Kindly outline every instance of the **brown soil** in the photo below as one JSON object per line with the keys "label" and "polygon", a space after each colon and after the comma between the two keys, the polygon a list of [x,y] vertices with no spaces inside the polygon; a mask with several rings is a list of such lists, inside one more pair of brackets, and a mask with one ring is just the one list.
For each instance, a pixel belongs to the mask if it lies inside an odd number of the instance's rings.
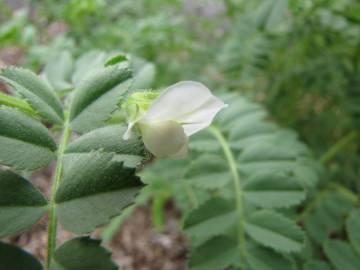
{"label": "brown soil", "polygon": [[114,251],[113,256],[115,260],[123,270],[186,270],[187,249],[188,245],[186,238],[181,231],[178,223],[179,219],[179,214],[171,200],[164,207],[165,222],[164,229],[161,233],[156,230],[152,224],[151,217],[151,206],[149,205],[138,207],[126,221],[122,225],[110,244],[111,249]]}

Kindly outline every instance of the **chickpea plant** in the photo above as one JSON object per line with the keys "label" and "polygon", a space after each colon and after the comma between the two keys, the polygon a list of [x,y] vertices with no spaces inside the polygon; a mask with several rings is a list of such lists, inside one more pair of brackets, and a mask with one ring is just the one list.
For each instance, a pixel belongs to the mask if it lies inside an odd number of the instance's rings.
{"label": "chickpea plant", "polygon": [[[127,141],[121,139],[127,128],[120,125],[105,125],[107,121],[118,107],[119,100],[125,98],[131,86],[135,86],[137,82],[132,79],[132,72],[127,66],[126,56],[118,55],[108,58],[106,54],[97,52],[88,54],[73,63],[69,53],[63,52],[57,56],[58,61],[47,66],[42,77],[36,75],[31,71],[15,67],[6,67],[1,70],[0,79],[13,88],[13,95],[0,94],[0,123],[0,236],[3,237],[15,234],[27,229],[47,213],[49,218],[47,256],[44,269],[87,269],[87,265],[94,269],[117,269],[110,257],[110,253],[101,247],[99,241],[84,237],[71,240],[56,250],[56,237],[58,222],[65,229],[80,235],[89,233],[121,212],[123,208],[131,203],[142,184],[135,174],[135,167],[148,157],[139,136],[133,136]],[[42,269],[40,263],[33,257],[16,247],[1,242],[1,265],[6,265],[7,269],[12,269],[19,265],[25,269]],[[30,172],[50,164],[55,161],[55,168],[50,199],[47,198],[25,178]],[[78,261],[68,262],[66,256],[74,252]]]}
{"label": "chickpea plant", "polygon": [[[1,215],[0,224],[0,237],[18,233],[28,228],[35,223],[47,212],[49,218],[47,256],[44,269],[87,269],[84,265],[89,265],[93,269],[112,269],[117,268],[110,259],[109,253],[101,248],[98,241],[87,238],[77,238],[68,242],[56,250],[56,238],[58,222],[65,229],[79,235],[88,234],[101,225],[108,223],[112,217],[119,215],[124,207],[132,203],[142,184],[140,180],[135,174],[135,168],[152,153],[158,157],[186,155],[188,136],[210,125],[213,118],[226,105],[211,94],[210,90],[200,83],[192,82],[181,82],[166,89],[160,94],[148,91],[131,94],[130,90],[139,85],[139,81],[132,79],[132,72],[128,67],[127,57],[121,54],[107,58],[106,54],[96,54],[100,60],[95,60],[88,54],[81,58],[74,64],[71,57],[66,51],[57,56],[58,61],[45,67],[44,76],[40,77],[28,70],[15,67],[6,67],[1,70],[0,77],[4,82],[13,88],[14,96],[1,94],[0,123],[0,160],[2,167],[0,174]],[[53,161],[56,163],[52,185],[51,197],[47,200],[42,193],[25,178],[27,173],[48,165]],[[2,242],[2,246],[9,254],[9,258],[16,256],[23,258],[25,267],[40,269],[40,264],[36,259],[16,248]],[[128,127],[120,125],[107,125],[106,122],[117,109],[129,122]],[[78,262],[67,262],[65,255],[77,248]],[[58,144],[55,139],[60,134]],[[124,103],[119,106],[120,99]],[[95,254],[88,258],[87,254]],[[81,256],[86,256],[83,261]]]}
{"label": "chickpea plant", "polygon": [[[340,268],[349,260],[348,270],[360,269],[357,259],[360,243],[357,231],[360,226],[360,216],[356,207],[359,199],[335,186],[317,196],[317,188],[322,179],[323,171],[306,146],[298,140],[296,133],[268,121],[266,112],[261,106],[235,94],[223,92],[216,98],[204,84],[189,81],[179,82],[160,91],[146,90],[154,74],[154,65],[123,54],[110,54],[100,51],[88,52],[75,61],[68,51],[61,51],[50,58],[41,75],[16,67],[4,67],[0,72],[0,79],[13,89],[12,95],[0,93],[0,238],[16,234],[28,229],[46,214],[48,215],[47,258],[43,265],[37,258],[16,246],[0,241],[0,268],[37,270],[92,269],[102,270],[119,269],[111,259],[111,253],[101,245],[101,241],[87,236],[98,227],[109,224],[102,233],[102,241],[110,240],[123,218],[136,204],[151,198],[153,202],[153,222],[161,231],[162,215],[162,203],[171,196],[182,213],[181,226],[190,243],[188,265],[189,270],[271,270],[275,269],[292,270],[302,269],[309,270]],[[28,179],[31,172],[54,163],[51,195],[47,199]],[[66,230],[79,236],[57,246],[57,228],[60,224]],[[340,241],[328,239],[327,231],[343,231],[346,226],[347,238]],[[312,250],[321,246],[330,261],[320,260]],[[326,212],[327,204],[333,204],[331,213]],[[300,213],[297,207],[303,203],[304,211]],[[144,164],[153,157],[156,158],[144,168]],[[323,225],[322,218],[326,218],[327,224]]]}

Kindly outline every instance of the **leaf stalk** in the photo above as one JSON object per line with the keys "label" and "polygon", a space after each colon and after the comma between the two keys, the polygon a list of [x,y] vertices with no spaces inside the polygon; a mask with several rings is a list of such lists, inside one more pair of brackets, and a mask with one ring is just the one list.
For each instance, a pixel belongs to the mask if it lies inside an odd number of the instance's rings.
{"label": "leaf stalk", "polygon": [[63,169],[63,158],[65,150],[71,136],[71,130],[69,122],[69,115],[67,112],[65,115],[65,119],[63,127],[63,131],[58,151],[57,156],[57,161],[51,193],[51,197],[49,205],[49,216],[48,233],[47,254],[45,266],[45,270],[49,270],[50,264],[55,251],[56,245],[57,226],[56,207],[55,197],[56,193],[61,181]]}

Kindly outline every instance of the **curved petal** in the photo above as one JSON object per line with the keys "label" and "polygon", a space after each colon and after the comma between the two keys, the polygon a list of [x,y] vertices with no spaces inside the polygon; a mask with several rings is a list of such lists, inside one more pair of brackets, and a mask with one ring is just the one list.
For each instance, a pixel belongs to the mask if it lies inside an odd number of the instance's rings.
{"label": "curved petal", "polygon": [[183,81],[169,87],[156,99],[142,118],[141,121],[159,122],[172,120],[183,124],[185,132],[188,136],[193,134],[203,128],[207,127],[212,121],[217,112],[226,106],[222,101],[214,96],[206,86],[200,83],[191,81]]}
{"label": "curved petal", "polygon": [[165,121],[161,122],[140,122],[139,127],[141,131],[144,144],[147,149],[153,154],[158,157],[164,157],[174,155],[181,151],[185,144],[187,146],[187,137],[181,125],[173,121]]}

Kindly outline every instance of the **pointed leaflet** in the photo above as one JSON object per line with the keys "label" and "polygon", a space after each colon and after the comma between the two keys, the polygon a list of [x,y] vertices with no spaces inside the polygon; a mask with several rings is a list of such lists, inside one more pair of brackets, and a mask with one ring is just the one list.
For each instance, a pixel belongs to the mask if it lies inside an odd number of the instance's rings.
{"label": "pointed leaflet", "polygon": [[237,265],[239,254],[238,246],[236,242],[226,237],[215,237],[205,243],[200,247],[190,254],[189,261],[189,270],[211,270],[228,269],[229,266]]}
{"label": "pointed leaflet", "polygon": [[248,235],[252,237],[256,241],[264,246],[269,247],[282,252],[291,252],[300,251],[303,245],[304,239],[304,235],[302,231],[293,221],[278,213],[274,211],[266,210],[261,210],[251,214],[247,219],[245,225],[245,229]]}
{"label": "pointed leaflet", "polygon": [[190,166],[189,166],[185,176],[186,181],[188,181],[192,184],[198,187],[206,189],[215,189],[223,187],[231,181],[231,177],[228,165],[223,158],[218,156],[212,155],[203,155],[191,162]]}
{"label": "pointed leaflet", "polygon": [[88,237],[82,237],[70,240],[65,243],[56,250],[53,258],[51,263],[50,270],[92,270],[90,269],[99,270],[114,270],[118,269],[118,268],[111,259],[111,253],[100,245],[100,241],[98,240],[91,239]]}
{"label": "pointed leaflet", "polygon": [[40,78],[35,74],[30,71],[20,68],[12,67],[8,67],[1,70],[0,75],[0,79],[2,79],[7,83],[14,87],[14,89],[22,95],[27,101],[39,114],[42,117],[48,121],[55,124],[61,124],[63,120],[63,112],[61,103],[59,99],[49,85]]}
{"label": "pointed leaflet", "polygon": [[73,101],[70,110],[71,127],[76,131],[82,133],[87,132],[99,127],[104,126],[104,122],[108,119],[110,115],[116,108],[121,97],[128,89],[130,81],[131,73],[128,69],[121,69],[117,66],[109,66],[93,74],[86,80],[81,83],[75,92]]}
{"label": "pointed leaflet", "polygon": [[6,243],[0,242],[0,263],[1,269],[8,270],[42,270],[43,268],[41,264],[34,256],[23,250],[18,247],[11,245]]}
{"label": "pointed leaflet", "polygon": [[302,187],[296,180],[296,179],[289,174],[281,173],[258,173],[248,179],[245,183],[243,187],[245,192],[244,194],[247,201],[253,204],[264,208],[283,207],[288,207],[299,203],[305,199],[305,193]]}
{"label": "pointed leaflet", "polygon": [[0,164],[14,167],[18,169],[31,170],[39,168],[46,165],[55,158],[56,145],[46,128],[41,124],[32,118],[14,109],[9,109],[0,107]]}
{"label": "pointed leaflet", "polygon": [[226,234],[227,231],[236,225],[237,216],[234,207],[232,203],[226,200],[219,198],[214,198],[207,201],[197,209],[196,209],[188,215],[185,221],[184,228],[186,233],[192,240],[192,245],[197,246],[201,244],[214,236]]}
{"label": "pointed leaflet", "polygon": [[58,205],[57,211],[60,222],[65,229],[80,234],[89,232],[97,227],[106,223],[114,216],[120,213],[124,207],[131,203],[141,184],[139,180],[134,174],[134,169],[128,169],[124,167],[122,163],[112,160],[114,155],[109,153],[97,152],[76,156],[70,161],[65,162],[64,175],[63,179],[57,191],[55,200]]}
{"label": "pointed leaflet", "polygon": [[39,220],[45,212],[46,210],[47,201],[43,196],[30,182],[18,175],[10,171],[0,171],[0,237],[2,237],[19,232],[29,227]]}
{"label": "pointed leaflet", "polygon": [[88,79],[90,75],[96,72],[97,72],[103,68],[106,62],[107,57],[106,53],[100,50],[92,50],[80,56],[76,61],[75,65],[75,69],[71,79],[75,86],[78,87],[83,81]]}
{"label": "pointed leaflet", "polygon": [[44,69],[45,76],[48,81],[55,90],[58,91],[66,90],[72,88],[71,77],[73,70],[73,65],[74,67],[73,60],[71,54],[67,51],[61,51],[52,55],[47,62]]}
{"label": "pointed leaflet", "polygon": [[343,241],[339,240],[329,240],[324,243],[324,250],[327,257],[334,266],[336,270],[356,270],[360,269],[360,257],[349,244]]}
{"label": "pointed leaflet", "polygon": [[65,151],[67,157],[69,156],[85,154],[95,150],[102,150],[108,153],[116,153],[115,157],[117,161],[123,161],[125,167],[137,167],[144,158],[145,153],[143,144],[140,138],[133,136],[128,140],[124,141],[122,137],[126,130],[126,127],[119,125],[113,125],[97,129],[85,134],[69,144]]}
{"label": "pointed leaflet", "polygon": [[270,249],[257,246],[248,249],[247,261],[251,268],[251,270],[294,270],[294,269],[290,261],[280,254],[277,253]]}

